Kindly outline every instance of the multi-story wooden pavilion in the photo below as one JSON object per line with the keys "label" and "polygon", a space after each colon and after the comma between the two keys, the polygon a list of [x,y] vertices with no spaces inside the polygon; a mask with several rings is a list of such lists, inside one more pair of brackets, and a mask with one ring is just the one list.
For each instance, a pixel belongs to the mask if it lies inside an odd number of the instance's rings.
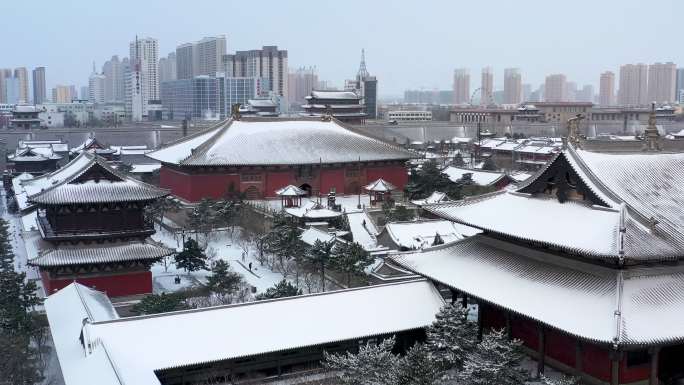
{"label": "multi-story wooden pavilion", "polygon": [[484,328],[506,328],[510,336],[521,339],[532,355],[538,359],[540,372],[547,363],[582,378],[590,384],[662,384],[684,376],[684,323],[681,318],[684,305],[684,153],[660,153],[654,143],[646,143],[644,152],[629,154],[608,154],[585,151],[572,145],[579,142],[571,137],[570,144],[539,172],[516,189],[498,192],[462,201],[422,206],[425,210],[439,217],[479,229],[482,233],[463,240],[424,251],[399,254],[392,259],[401,266],[452,289],[454,294],[477,300],[479,307],[479,323]]}
{"label": "multi-story wooden pavilion", "polygon": [[149,269],[152,263],[169,254],[171,250],[152,242],[149,238],[155,231],[152,223],[145,218],[144,211],[146,206],[167,195],[168,191],[146,184],[110,168],[105,159],[86,151],[84,151],[64,167],[54,172],[31,180],[31,185],[40,191],[28,197],[28,201],[37,206],[38,213],[37,220],[42,239],[39,255],[28,262],[39,267],[45,291],[48,295],[74,281],[105,292],[114,297],[150,293],[152,289],[152,281]]}
{"label": "multi-story wooden pavilion", "polygon": [[203,198],[220,198],[231,192],[242,192],[250,199],[277,197],[275,192],[284,186],[294,185],[312,195],[324,196],[333,190],[337,195],[350,194],[359,194],[364,185],[381,178],[402,190],[408,179],[405,163],[416,155],[397,145],[383,141],[328,117],[284,119],[272,118],[245,118],[229,120],[207,130],[185,138],[145,155],[161,162],[160,185],[171,190],[174,195],[188,201],[195,202]]}

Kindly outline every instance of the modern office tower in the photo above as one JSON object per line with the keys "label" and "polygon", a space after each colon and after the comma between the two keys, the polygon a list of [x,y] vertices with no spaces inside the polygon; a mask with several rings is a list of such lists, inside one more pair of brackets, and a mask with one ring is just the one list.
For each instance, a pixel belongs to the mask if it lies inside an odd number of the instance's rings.
{"label": "modern office tower", "polygon": [[648,101],[651,102],[653,101],[660,104],[668,104],[676,101],[675,89],[676,87],[676,65],[671,62],[666,63],[655,63],[650,65],[648,71]]}
{"label": "modern office tower", "polygon": [[89,77],[88,96],[88,101],[95,104],[103,104],[105,101],[105,90],[106,76],[102,74],[96,72],[96,68],[93,62],[93,71]]}
{"label": "modern office tower", "polygon": [[453,104],[466,104],[470,102],[470,76],[468,68],[459,68],[454,71],[454,80],[453,85],[454,96]]}
{"label": "modern office tower", "polygon": [[573,102],[577,100],[578,87],[576,83],[575,82],[567,81],[566,84],[565,97],[565,101],[569,101]]}
{"label": "modern office tower", "polygon": [[159,74],[160,84],[166,81],[176,80],[176,72],[177,68],[176,63],[176,53],[171,51],[166,58],[161,58],[159,61]]}
{"label": "modern office tower", "polygon": [[677,70],[676,81],[675,98],[676,97],[678,103],[683,104],[684,102],[684,68],[678,68]]}
{"label": "modern office tower", "polygon": [[602,106],[611,106],[615,105],[615,75],[612,71],[607,71],[600,74],[599,105]]}
{"label": "modern office tower", "polygon": [[25,104],[29,102],[28,72],[25,67],[19,67],[14,70],[14,78],[17,79],[19,89],[18,98],[18,104]]}
{"label": "modern office tower", "polygon": [[553,74],[546,77],[544,87],[544,101],[549,102],[558,102],[567,101],[567,80],[565,74]]}
{"label": "modern office tower", "polygon": [[520,104],[523,100],[523,94],[522,79],[520,71],[518,68],[506,68],[504,71],[504,93],[503,104]]}
{"label": "modern office tower", "polygon": [[194,54],[195,46],[191,43],[188,43],[180,45],[176,48],[176,79],[190,79],[194,77],[194,60],[195,56]]}
{"label": "modern office tower", "polygon": [[223,55],[223,71],[227,77],[248,77],[263,78],[267,79],[268,90],[272,91],[281,98],[286,99],[288,95],[288,50],[279,50],[277,46],[263,46],[261,50],[237,51],[235,54]]}
{"label": "modern office tower", "polygon": [[620,67],[618,98],[618,104],[625,106],[641,106],[649,104],[647,89],[648,77],[647,79],[648,69],[646,64],[639,63],[641,64],[627,64]]}
{"label": "modern office tower", "polygon": [[54,103],[70,103],[74,99],[78,99],[78,95],[77,95],[75,86],[71,85],[70,86],[66,85],[56,85],[52,90],[52,96],[51,101]]}
{"label": "modern office tower", "polygon": [[8,103],[7,98],[7,84],[6,79],[12,77],[12,70],[10,69],[0,69],[0,104],[4,104]]}
{"label": "modern office tower", "polygon": [[589,102],[593,103],[594,101],[594,87],[591,85],[585,85],[581,88],[583,89],[578,89],[575,95],[575,100],[573,101],[582,102]]}
{"label": "modern office tower", "polygon": [[105,77],[104,98],[105,102],[123,102],[125,93],[124,86],[125,86],[123,62],[119,59],[117,55],[113,55],[112,58],[104,63],[102,72]]}
{"label": "modern office tower", "polygon": [[129,79],[126,79],[126,111],[133,121],[139,121],[148,116],[149,105],[152,100],[158,103],[160,97],[159,88],[158,65],[158,39],[150,38],[136,39],[137,40],[131,42],[129,46],[129,53],[131,69],[129,73]]}
{"label": "modern office tower", "polygon": [[520,102],[524,102],[529,101],[532,93],[532,85],[528,83],[524,84],[522,84],[522,101]]}
{"label": "modern office tower", "polygon": [[45,74],[45,67],[36,67],[33,71],[32,75],[33,91],[33,104],[42,104],[47,101],[47,96]]}
{"label": "modern office tower", "polygon": [[89,96],[89,87],[87,86],[81,86],[80,88],[79,97],[76,99],[84,100],[88,100]]}
{"label": "modern office tower", "polygon": [[305,97],[309,95],[314,89],[318,89],[318,83],[319,83],[317,71],[315,67],[300,67],[294,72],[289,73],[288,78],[288,100],[291,105],[299,105],[305,103]]}
{"label": "modern office tower", "polygon": [[196,48],[194,52],[198,58],[194,61],[197,63],[197,68],[195,71],[195,76],[200,75],[216,76],[216,72],[221,72],[223,68],[223,57],[227,52],[227,45],[225,35],[219,35],[221,36],[210,37],[206,37],[196,43],[195,44]]}
{"label": "modern office tower", "polygon": [[176,79],[189,79],[201,75],[216,76],[217,72],[224,72],[223,59],[227,51],[227,44],[225,35],[211,37],[206,37],[197,42],[191,43],[186,43],[178,46],[175,53],[176,63]]}
{"label": "modern office tower", "polygon": [[482,69],[481,78],[481,97],[480,104],[485,105],[494,104],[494,76],[493,71],[491,67],[486,67]]}
{"label": "modern office tower", "polygon": [[20,79],[16,77],[13,76],[5,78],[5,82],[4,87],[6,103],[9,104],[21,104],[25,103],[21,97],[21,86]]}
{"label": "modern office tower", "polygon": [[236,104],[246,105],[248,101],[264,94],[264,87],[267,87],[268,79],[251,77],[225,77],[225,110],[228,115],[231,111],[231,107]]}

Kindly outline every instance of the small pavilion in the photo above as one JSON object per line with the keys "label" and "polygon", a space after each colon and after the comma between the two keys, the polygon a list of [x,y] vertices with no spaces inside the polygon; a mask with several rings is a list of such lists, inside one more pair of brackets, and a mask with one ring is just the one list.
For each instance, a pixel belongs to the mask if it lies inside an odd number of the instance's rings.
{"label": "small pavilion", "polygon": [[277,196],[281,197],[281,205],[286,208],[297,207],[301,207],[301,197],[307,195],[306,191],[300,188],[293,185],[289,185],[280,189],[275,192]]}
{"label": "small pavilion", "polygon": [[397,187],[381,178],[363,187],[369,192],[371,206],[373,206],[379,202],[383,202],[387,200],[391,197],[391,192],[397,189],[395,188]]}

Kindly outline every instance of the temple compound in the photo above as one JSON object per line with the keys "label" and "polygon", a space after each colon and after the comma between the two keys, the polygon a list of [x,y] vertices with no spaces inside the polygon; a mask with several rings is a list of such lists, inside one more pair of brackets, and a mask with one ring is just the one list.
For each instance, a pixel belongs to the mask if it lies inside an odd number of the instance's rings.
{"label": "temple compound", "polygon": [[248,199],[275,198],[278,190],[289,185],[296,186],[308,195],[324,195],[334,191],[337,195],[359,194],[364,186],[371,182],[382,178],[402,190],[408,179],[405,162],[417,155],[394,144],[377,139],[329,117],[284,119],[248,118],[235,118],[151,152],[146,156],[161,162],[160,185],[171,190],[172,194],[191,203],[204,198],[220,198],[232,193],[244,193]]}
{"label": "temple compound", "polygon": [[514,190],[505,190],[461,201],[424,205],[424,209],[438,217],[481,230],[481,234],[423,251],[397,254],[391,259],[402,267],[450,288],[455,296],[477,300],[481,328],[505,328],[511,337],[521,339],[532,356],[538,359],[540,373],[546,364],[578,376],[593,384],[660,384],[682,376],[684,351],[684,323],[681,318],[684,304],[684,153],[661,153],[651,126],[648,130],[642,151],[630,154],[608,154],[582,150],[576,137],[539,172]]}
{"label": "temple compound", "polygon": [[27,201],[37,209],[37,222],[41,237],[38,255],[27,262],[31,265],[39,267],[45,294],[51,294],[75,281],[104,292],[113,297],[128,296],[153,292],[150,265],[173,251],[155,243],[148,237],[155,232],[152,222],[145,218],[144,211],[146,206],[167,195],[168,191],[146,184],[119,172],[108,165],[105,159],[84,150],[63,168],[49,174],[23,181],[34,193],[27,197]]}

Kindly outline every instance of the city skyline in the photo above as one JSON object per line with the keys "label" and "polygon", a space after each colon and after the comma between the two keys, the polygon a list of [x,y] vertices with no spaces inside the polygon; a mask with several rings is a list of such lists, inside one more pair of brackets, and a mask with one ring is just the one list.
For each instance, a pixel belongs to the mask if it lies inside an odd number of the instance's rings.
{"label": "city skyline", "polygon": [[[416,23],[410,5],[387,7],[385,2],[350,4],[319,4],[314,9],[309,3],[293,2],[286,7],[266,7],[260,17],[263,28],[255,28],[247,8],[230,3],[206,2],[197,5],[197,11],[210,6],[214,12],[203,12],[201,17],[188,17],[187,8],[166,2],[163,23],[149,19],[161,2],[103,4],[94,15],[84,1],[73,1],[68,4],[8,5],[3,11],[6,16],[0,30],[5,36],[11,36],[20,22],[26,32],[21,39],[9,39],[4,48],[13,55],[5,56],[1,68],[46,66],[47,88],[60,84],[86,85],[93,60],[101,64],[113,55],[126,56],[128,43],[136,36],[158,38],[160,56],[164,57],[182,43],[199,40],[206,36],[227,35],[228,52],[276,44],[290,52],[290,67],[317,66],[320,76],[340,88],[356,66],[360,49],[366,48],[369,71],[382,80],[380,95],[401,95],[405,89],[450,89],[454,68],[470,68],[479,74],[479,68],[490,66],[494,69],[494,89],[501,89],[504,68],[512,67],[521,68],[523,83],[542,84],[548,74],[563,73],[578,84],[591,84],[598,90],[600,74],[605,71],[617,72],[623,63],[684,62],[681,56],[666,39],[652,39],[653,36],[677,36],[674,12],[661,12],[676,5],[673,0],[663,0],[646,4],[636,1],[600,3],[583,1],[564,11],[564,20],[594,26],[590,28],[573,28],[571,33],[560,27],[555,17],[539,17],[553,10],[551,5],[535,2],[527,4],[499,2],[493,5],[432,2],[424,5],[433,11],[434,22],[422,25],[420,30],[405,27]],[[497,29],[514,31],[505,37],[495,33],[480,35],[476,39],[468,33],[456,32],[450,27],[454,14],[489,14],[489,23],[497,25]],[[349,9],[363,9],[354,20],[337,20],[338,29],[329,29],[329,18],[319,16],[341,14]],[[80,26],[89,32],[74,39],[73,31],[50,29],[57,14],[64,23]],[[480,17],[467,17],[459,21],[459,30],[480,30]],[[411,59],[416,54],[404,47],[412,45],[424,53],[418,61]],[[552,47],[553,55],[548,49],[528,50],[530,40],[536,47]],[[334,54],[319,49],[331,45],[335,47]],[[610,23],[605,23],[605,14],[612,15]],[[137,11],[133,13],[126,11],[134,4]],[[230,17],[230,28],[222,21]],[[36,16],[25,18],[26,11]],[[521,40],[514,36],[527,36]],[[515,41],[525,41],[523,46]]]}

